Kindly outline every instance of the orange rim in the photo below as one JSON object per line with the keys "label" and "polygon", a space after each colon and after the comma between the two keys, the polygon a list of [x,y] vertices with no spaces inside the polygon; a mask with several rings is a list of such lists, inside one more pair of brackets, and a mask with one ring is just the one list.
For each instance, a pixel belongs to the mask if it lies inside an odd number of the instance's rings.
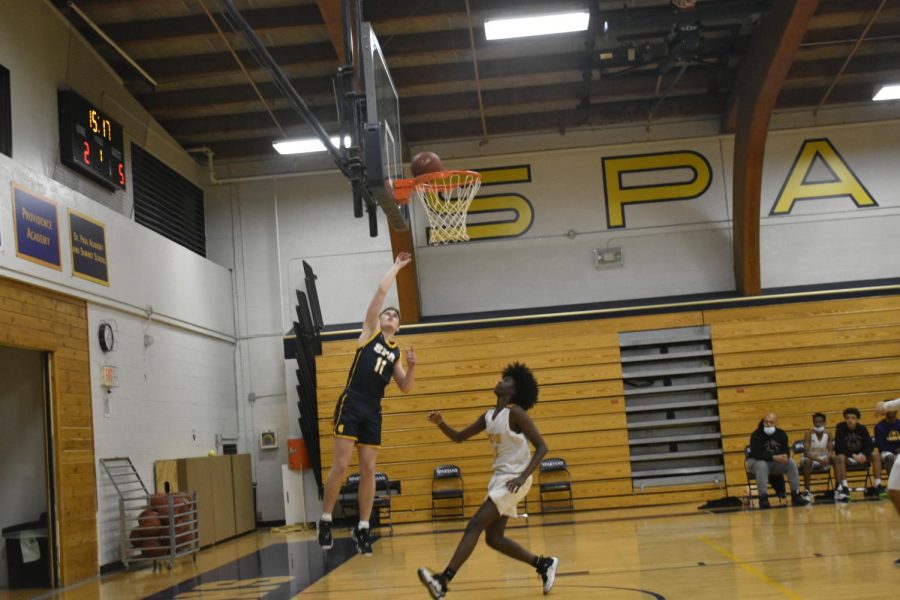
{"label": "orange rim", "polygon": [[410,195],[417,185],[429,183],[438,191],[446,191],[459,187],[464,182],[458,179],[454,182],[434,183],[438,180],[450,179],[454,175],[460,177],[474,177],[480,179],[480,173],[472,171],[460,170],[449,170],[426,173],[414,178],[402,178],[394,180],[393,185],[393,194],[396,202],[403,205],[408,204]]}

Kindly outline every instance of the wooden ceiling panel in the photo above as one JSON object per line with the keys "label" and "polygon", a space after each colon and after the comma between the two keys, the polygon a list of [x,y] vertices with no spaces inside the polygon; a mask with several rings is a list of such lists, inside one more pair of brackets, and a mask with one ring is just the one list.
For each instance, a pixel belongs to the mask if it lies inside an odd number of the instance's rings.
{"label": "wooden ceiling panel", "polygon": [[[483,20],[491,16],[559,11],[560,2],[553,0],[470,0],[475,56],[470,39],[465,0],[363,0],[364,19],[372,21],[401,97],[401,119],[406,140],[416,143],[483,136],[478,98],[480,88],[488,135],[544,131],[561,131],[613,123],[646,123],[651,106],[666,96],[653,115],[654,121],[720,115],[732,93],[748,42],[761,18],[780,0],[699,0],[696,12],[681,13],[667,0],[598,0],[599,16],[604,23],[591,40],[586,32],[497,42],[484,39]],[[283,129],[300,132],[309,131],[225,17],[217,0],[202,0],[216,16],[225,38],[217,32],[198,0],[76,0],[76,4],[159,83],[154,88],[60,0],[52,0],[119,73],[142,104],[185,146],[210,145],[218,158],[273,157],[271,141],[281,134],[250,82],[254,82]],[[337,54],[316,0],[235,0],[236,5],[313,112],[336,130],[332,78],[338,66]],[[822,0],[789,73],[778,107],[815,106],[831,83],[881,0]],[[876,82],[897,76],[900,59],[900,5],[889,1],[838,82],[828,103],[866,102]],[[703,31],[696,50],[681,56],[678,42],[690,37],[682,31],[699,21]],[[246,72],[239,67],[228,46],[234,49]],[[475,81],[474,57],[478,57],[479,81]],[[677,72],[687,63],[686,70],[673,86]]]}

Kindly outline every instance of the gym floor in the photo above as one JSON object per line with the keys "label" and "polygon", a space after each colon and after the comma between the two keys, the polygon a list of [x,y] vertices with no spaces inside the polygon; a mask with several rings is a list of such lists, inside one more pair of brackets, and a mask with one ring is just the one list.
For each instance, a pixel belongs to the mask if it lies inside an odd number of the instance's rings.
{"label": "gym floor", "polygon": [[[900,557],[900,523],[887,500],[714,514],[698,511],[694,505],[558,514],[510,523],[508,534],[536,553],[556,555],[562,560],[553,596],[560,598],[655,599],[708,599],[882,597],[900,575],[894,561]],[[459,540],[464,521],[394,526],[394,536],[384,535],[374,544],[373,557],[356,556],[346,531],[338,530],[334,548],[325,555],[316,545],[314,531],[280,534],[261,530],[201,551],[195,563],[188,558],[181,559],[173,570],[117,572],[53,594],[38,590],[0,590],[0,600],[17,600],[21,598],[104,599],[141,598],[215,599],[348,598],[428,598],[415,573],[419,565],[442,570]],[[494,552],[481,542],[450,586],[449,598],[542,598],[541,581],[533,569]]]}

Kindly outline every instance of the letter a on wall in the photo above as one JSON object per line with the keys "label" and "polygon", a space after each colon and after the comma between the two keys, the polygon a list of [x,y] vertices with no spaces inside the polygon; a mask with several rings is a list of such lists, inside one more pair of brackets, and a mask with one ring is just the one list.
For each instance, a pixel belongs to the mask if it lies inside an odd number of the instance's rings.
{"label": "letter a on wall", "polygon": [[[859,207],[879,206],[875,200],[828,139],[805,140],[771,210],[769,215],[790,214],[796,201],[848,197]],[[809,175],[818,162],[829,172],[829,179],[822,181],[812,181]]]}

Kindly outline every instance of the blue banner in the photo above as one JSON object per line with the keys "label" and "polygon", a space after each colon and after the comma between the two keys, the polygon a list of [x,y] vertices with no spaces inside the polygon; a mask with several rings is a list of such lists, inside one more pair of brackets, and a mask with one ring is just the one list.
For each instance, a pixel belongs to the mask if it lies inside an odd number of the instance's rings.
{"label": "blue banner", "polygon": [[105,285],[109,285],[104,225],[70,209],[69,214],[73,275],[77,277]]}
{"label": "blue banner", "polygon": [[56,202],[36,195],[13,184],[14,215],[16,239],[16,253],[18,257],[61,271],[61,263],[58,216]]}

